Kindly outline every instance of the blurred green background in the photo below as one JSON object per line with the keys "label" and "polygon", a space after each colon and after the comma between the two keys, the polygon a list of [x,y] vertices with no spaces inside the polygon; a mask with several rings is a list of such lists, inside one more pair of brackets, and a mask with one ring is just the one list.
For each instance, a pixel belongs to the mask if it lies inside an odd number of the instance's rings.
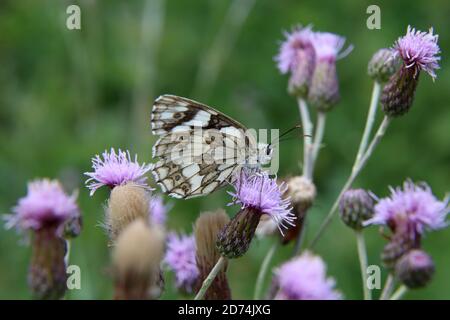
{"label": "blurred green background", "polygon": [[[295,100],[286,93],[287,78],[280,75],[273,62],[283,31],[297,24],[313,24],[316,30],[329,31],[343,35],[356,47],[349,56],[338,62],[342,101],[328,116],[323,148],[318,161],[315,177],[319,194],[314,207],[310,212],[307,239],[311,239],[330,207],[351,168],[364,125],[373,82],[366,75],[367,62],[378,48],[391,46],[397,37],[404,34],[408,23],[424,31],[434,25],[443,55],[435,84],[426,74],[422,75],[413,108],[406,116],[396,119],[355,185],[370,189],[381,197],[388,193],[387,185],[399,185],[408,177],[429,182],[437,196],[442,199],[448,190],[450,154],[450,65],[446,55],[450,50],[449,20],[450,4],[447,0],[393,1],[376,2],[381,8],[381,30],[368,30],[366,8],[375,1],[272,1],[268,0],[136,1],[68,1],[2,0],[0,5],[0,212],[6,213],[26,191],[26,181],[38,177],[60,178],[67,190],[77,189],[85,225],[81,236],[72,242],[71,263],[80,265],[82,273],[82,289],[69,292],[68,299],[107,299],[112,297],[112,286],[108,270],[110,254],[105,233],[99,225],[103,218],[103,206],[108,194],[106,188],[89,197],[82,173],[90,170],[90,157],[112,147],[128,149],[142,161],[151,162],[151,147],[154,141],[149,129],[149,118],[152,102],[159,94],[170,93],[189,97],[212,105],[250,127],[287,129],[300,120]],[[337,286],[349,300],[362,298],[359,269],[354,234],[336,218],[315,249],[328,264],[328,273],[336,278]],[[25,283],[31,248],[20,244],[21,236],[2,228],[0,232],[0,298],[31,298]],[[429,234],[422,243],[434,259],[437,270],[433,281],[427,288],[408,293],[406,298],[431,299],[450,299],[450,228]],[[231,262],[229,273],[234,298],[251,298],[260,263],[274,240],[255,241],[246,256]],[[205,198],[185,201],[169,200],[175,205],[169,214],[169,228],[190,233],[198,212],[225,206],[229,199],[224,190]],[[281,145],[279,176],[298,173],[302,147],[300,138]],[[379,254],[385,242],[374,227],[366,232],[370,264],[380,264]],[[66,6],[76,3],[81,7],[82,30],[69,31],[66,27]],[[275,266],[290,256],[292,245],[278,249],[273,262]],[[176,298],[170,278],[166,282],[165,298]],[[231,207],[226,209],[231,216],[237,209]]]}

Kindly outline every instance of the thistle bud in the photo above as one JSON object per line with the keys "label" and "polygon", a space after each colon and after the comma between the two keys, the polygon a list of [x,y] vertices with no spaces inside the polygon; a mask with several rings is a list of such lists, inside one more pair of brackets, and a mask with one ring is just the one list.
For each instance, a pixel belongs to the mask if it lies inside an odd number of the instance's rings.
{"label": "thistle bud", "polygon": [[350,189],[345,192],[342,197],[339,204],[339,208],[340,216],[343,222],[352,229],[359,230],[363,228],[363,222],[369,219],[373,216],[374,210],[374,202],[372,198],[368,192],[362,189]]}
{"label": "thistle bud", "polygon": [[[196,292],[200,289],[201,285],[215,265],[221,256],[215,244],[218,236],[220,232],[230,220],[224,210],[217,210],[216,212],[204,213],[198,218],[195,224],[194,231],[197,249],[196,256],[197,265],[200,273],[198,278]],[[207,300],[227,300],[231,299],[231,293],[226,275],[227,265],[226,262],[224,266],[213,281],[205,294],[204,299]]]}
{"label": "thistle bud", "polygon": [[408,236],[403,233],[397,233],[399,234],[394,234],[389,243],[387,243],[382,252],[381,257],[384,264],[388,268],[394,268],[398,260],[405,254],[412,249],[416,247],[416,245]]}
{"label": "thistle bud", "polygon": [[149,206],[150,197],[147,190],[144,188],[131,182],[121,186],[117,186],[111,191],[111,195],[108,204],[106,215],[106,226],[111,240],[114,241],[123,229],[130,223],[139,218],[146,220],[148,220]]}
{"label": "thistle bud", "polygon": [[384,48],[378,50],[373,56],[370,61],[368,65],[368,75],[373,79],[378,82],[383,83],[387,82],[390,77],[394,74],[397,69],[399,64],[399,60],[395,58],[393,50],[388,49]]}
{"label": "thistle bud", "polygon": [[426,286],[430,281],[434,273],[435,269],[434,264],[431,258],[428,254],[421,250],[412,250],[405,254],[398,262],[395,270],[396,274],[400,281],[408,287],[412,289],[419,288]]}
{"label": "thistle bud", "polygon": [[159,226],[153,226],[149,227],[145,220],[141,219],[136,219],[127,226],[119,235],[113,251],[113,271],[115,286],[115,299],[155,299],[159,297],[163,290],[163,281],[160,268],[160,264],[163,258],[164,250],[164,233]]}

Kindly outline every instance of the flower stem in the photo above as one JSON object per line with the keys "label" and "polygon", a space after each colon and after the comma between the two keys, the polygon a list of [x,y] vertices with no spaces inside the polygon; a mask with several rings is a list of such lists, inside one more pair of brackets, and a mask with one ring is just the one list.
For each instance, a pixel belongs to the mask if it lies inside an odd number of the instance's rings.
{"label": "flower stem", "polygon": [[391,300],[397,300],[401,299],[403,295],[407,292],[408,288],[404,285],[401,285],[392,295],[390,299]]}
{"label": "flower stem", "polygon": [[318,112],[317,116],[317,120],[316,129],[314,136],[314,140],[312,146],[311,156],[310,163],[310,171],[308,174],[309,178],[312,180],[314,169],[315,164],[318,156],[324,133],[326,121],[326,113],[324,112]]}
{"label": "flower stem", "polygon": [[370,300],[372,299],[371,294],[371,290],[368,288],[367,283],[367,256],[366,247],[365,243],[364,236],[361,230],[356,230],[358,231],[355,231],[357,243],[358,255],[360,264],[362,281],[363,290],[364,296],[364,300]]}
{"label": "flower stem", "polygon": [[278,242],[272,245],[272,246],[266,255],[263,261],[257,277],[257,280],[255,288],[254,296],[254,300],[256,300],[260,299],[265,276],[267,272],[270,262],[277,247]]}
{"label": "flower stem", "polygon": [[207,277],[203,282],[201,287],[194,299],[195,300],[199,300],[203,298],[207,290],[217,275],[222,269],[226,261],[225,257],[221,256],[214,267],[213,267],[211,271]]}
{"label": "flower stem", "polygon": [[391,293],[393,289],[395,281],[394,280],[394,276],[391,274],[388,275],[388,276],[382,292],[379,299],[382,300],[387,300]]}
{"label": "flower stem", "polygon": [[318,231],[312,241],[310,247],[314,247],[324,231],[331,221],[338,206],[342,196],[348,188],[350,188],[356,178],[364,167],[368,160],[379,143],[384,135],[390,123],[391,119],[387,116],[385,116],[376,133],[364,154],[358,162],[355,161],[352,171],[349,177],[340,192],[332,207]]}
{"label": "flower stem", "polygon": [[309,174],[311,171],[310,167],[311,165],[310,161],[311,157],[310,155],[311,151],[313,126],[310,117],[307,104],[303,98],[298,98],[298,103],[302,124],[304,138],[303,153],[303,176],[304,176],[310,179]]}

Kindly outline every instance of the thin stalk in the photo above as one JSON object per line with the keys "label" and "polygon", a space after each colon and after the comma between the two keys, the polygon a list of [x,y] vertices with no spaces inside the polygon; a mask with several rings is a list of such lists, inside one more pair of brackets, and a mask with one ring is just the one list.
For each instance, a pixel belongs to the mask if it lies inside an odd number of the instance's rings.
{"label": "thin stalk", "polygon": [[254,294],[254,300],[256,300],[260,299],[264,281],[270,263],[278,245],[278,242],[274,243],[266,255],[263,261],[257,277],[257,279]]}
{"label": "thin stalk", "polygon": [[203,298],[207,290],[217,275],[222,269],[226,261],[226,258],[222,256],[223,257],[220,257],[216,264],[212,269],[208,276],[207,277],[203,282],[201,287],[194,299],[195,300],[199,300]]}
{"label": "thin stalk", "polygon": [[371,100],[368,113],[365,127],[364,131],[359,147],[356,158],[355,163],[358,163],[366,150],[367,146],[373,126],[375,119],[377,108],[379,98],[381,90],[381,85],[375,80],[372,92]]}
{"label": "thin stalk", "polygon": [[71,241],[69,240],[65,240],[66,244],[66,254],[64,258],[65,263],[66,267],[69,265],[71,249]]}
{"label": "thin stalk", "polygon": [[350,188],[356,178],[364,167],[365,165],[384,135],[388,127],[391,120],[388,116],[385,116],[369,146],[361,158],[361,160],[354,164],[352,171],[349,177],[340,192],[339,195],[333,204],[333,205],[312,241],[310,247],[314,247],[317,242],[320,238],[322,234],[331,221],[338,206],[341,198],[345,191]]}
{"label": "thin stalk", "polygon": [[372,299],[371,290],[368,288],[367,283],[367,254],[364,236],[361,230],[357,230],[355,233],[356,235],[358,254],[360,265],[362,281],[363,290],[364,296],[364,300],[370,300]]}
{"label": "thin stalk", "polygon": [[389,274],[388,276],[382,292],[379,299],[382,300],[387,300],[391,294],[392,291],[395,283],[393,274]]}
{"label": "thin stalk", "polygon": [[310,166],[311,166],[310,160],[311,158],[310,154],[311,150],[313,125],[312,124],[307,105],[304,99],[300,98],[299,97],[298,102],[299,110],[301,118],[304,138],[304,142],[303,146],[304,150],[303,155],[303,175],[308,178],[309,172],[311,172]]}
{"label": "thin stalk", "polygon": [[390,299],[391,300],[398,300],[402,298],[405,293],[406,293],[408,289],[405,285],[401,285],[393,294]]}
{"label": "thin stalk", "polygon": [[318,112],[317,117],[316,130],[314,136],[314,140],[312,146],[310,168],[311,172],[309,172],[309,176],[312,180],[315,165],[319,152],[322,142],[325,129],[326,121],[326,113],[324,112]]}

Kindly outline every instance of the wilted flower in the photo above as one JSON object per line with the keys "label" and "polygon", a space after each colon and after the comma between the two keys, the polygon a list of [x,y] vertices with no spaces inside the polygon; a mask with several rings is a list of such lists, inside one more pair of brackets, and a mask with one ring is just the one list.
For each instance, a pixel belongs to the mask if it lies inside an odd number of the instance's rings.
{"label": "wilted flower", "polygon": [[344,57],[349,54],[353,47],[350,46],[342,52],[345,42],[345,38],[335,34],[326,32],[315,32],[312,38],[312,43],[314,47],[316,55],[316,63],[311,82],[308,98],[310,103],[321,111],[328,111],[340,100],[339,90],[339,86],[336,69],[336,60]]}
{"label": "wilted flower", "polygon": [[374,202],[371,195],[367,191],[363,189],[348,189],[343,195],[340,201],[339,206],[340,216],[344,223],[348,226],[352,228],[357,230],[363,228],[363,222],[371,218],[374,212]]}
{"label": "wilted flower", "polygon": [[311,40],[313,33],[309,26],[304,28],[300,27],[294,28],[291,33],[285,33],[285,41],[281,44],[279,52],[275,58],[279,71],[284,74],[289,73],[291,74],[289,82],[289,92],[294,95],[301,96],[306,96],[308,91],[315,64],[315,52]]}
{"label": "wilted flower", "polygon": [[199,276],[199,271],[196,262],[196,246],[194,236],[179,235],[172,233],[168,235],[167,246],[167,251],[164,260],[168,267],[175,273],[176,281],[176,286],[180,289],[187,292],[191,292]]}
{"label": "wilted flower", "polygon": [[153,195],[150,200],[149,206],[150,220],[153,223],[163,226],[165,225],[167,217],[167,211],[169,210],[169,206],[165,205],[162,197],[157,195]]}
{"label": "wilted flower", "polygon": [[137,163],[137,155],[135,155],[134,162],[131,158],[129,151],[122,151],[119,149],[117,154],[112,147],[109,154],[106,150],[102,155],[103,159],[97,154],[92,160],[92,166],[95,171],[84,173],[90,178],[85,182],[90,191],[91,197],[99,187],[106,186],[111,188],[131,182],[144,187],[147,187],[146,179],[148,178],[144,175],[150,170],[151,165],[141,164]]}
{"label": "wilted flower", "polygon": [[420,72],[422,70],[426,71],[434,80],[436,77],[435,70],[439,68],[439,58],[440,49],[437,43],[438,39],[438,35],[433,35],[433,29],[430,29],[428,33],[415,30],[408,25],[407,34],[397,40],[394,46],[394,51],[393,58],[398,57],[403,61],[403,64],[395,74],[391,76],[383,91],[381,98],[381,102],[385,113],[390,116],[399,116],[407,112],[411,107],[417,85]]}
{"label": "wilted flower", "polygon": [[448,200],[440,201],[433,195],[429,186],[425,184],[415,185],[412,181],[408,180],[404,183],[403,188],[391,188],[391,196],[386,198],[381,199],[375,207],[375,214],[372,218],[365,222],[365,224],[377,224],[389,226],[394,233],[406,233],[412,240],[421,235],[428,229],[433,231],[447,226],[445,220],[449,211]]}
{"label": "wilted flower", "polygon": [[148,226],[146,221],[142,219],[137,219],[128,225],[119,236],[113,250],[113,272],[115,284],[115,299],[156,299],[161,295],[164,284],[160,268],[160,262],[162,261],[164,252],[164,233],[162,229],[157,226]]}
{"label": "wilted flower", "polygon": [[396,266],[396,276],[409,288],[420,288],[426,286],[430,281],[434,273],[435,269],[433,261],[429,255],[425,252],[421,250],[412,250],[405,254],[398,262]]}
{"label": "wilted flower", "polygon": [[327,278],[325,264],[321,258],[309,252],[305,252],[300,256],[292,259],[275,270],[274,281],[278,291],[274,299],[289,300],[337,300],[342,298],[341,294],[334,289],[335,283],[334,278]]}

